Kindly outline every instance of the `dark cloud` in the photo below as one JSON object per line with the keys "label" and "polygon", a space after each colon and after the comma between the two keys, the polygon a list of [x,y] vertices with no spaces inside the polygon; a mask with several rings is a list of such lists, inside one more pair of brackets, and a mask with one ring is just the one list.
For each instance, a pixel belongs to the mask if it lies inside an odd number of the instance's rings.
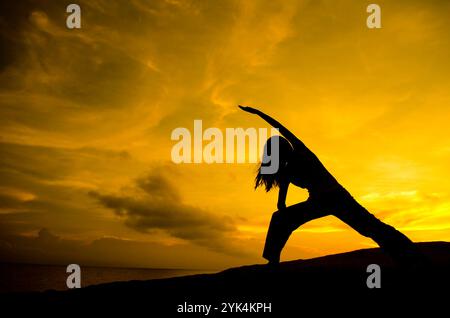
{"label": "dark cloud", "polygon": [[22,35],[22,30],[28,26],[28,17],[30,10],[30,6],[26,1],[14,2],[2,1],[0,4],[0,73],[10,66],[16,63],[24,54],[24,49],[25,47],[20,39]]}
{"label": "dark cloud", "polygon": [[[36,29],[32,17],[33,12],[45,12],[54,21],[60,24],[65,23],[65,11],[66,3],[57,1],[39,0],[25,0],[20,2],[14,1],[0,1],[0,73],[11,67],[17,67],[24,72],[30,66],[29,61],[34,56],[29,46],[30,40],[26,33],[30,30]],[[14,87],[16,83],[6,81],[2,81],[2,84],[6,84],[6,87]]]}
{"label": "dark cloud", "polygon": [[[241,263],[242,259],[216,252],[191,244],[182,244],[168,245],[153,241],[144,242],[144,241],[106,237],[98,238],[91,241],[76,239],[69,239],[56,235],[49,230],[42,228],[34,235],[28,235],[6,234],[0,231],[0,262],[44,264],[57,264],[66,265],[74,263],[84,266],[90,265],[99,266],[143,267],[156,268],[168,268],[172,267],[183,268],[216,269],[224,268],[224,263],[230,266],[235,266]],[[252,258],[248,258],[247,262],[255,262],[258,258],[253,254]]]}
{"label": "dark cloud", "polygon": [[176,188],[171,184],[168,179],[159,175],[152,175],[154,176],[149,176],[145,178],[139,178],[136,183],[139,188],[141,189],[147,194],[154,199],[169,200],[180,201],[181,199],[179,194]]}
{"label": "dark cloud", "polygon": [[[97,183],[109,178],[118,178],[122,175],[125,180],[134,174],[133,169],[140,169],[139,166],[127,152],[104,150],[92,148],[71,148],[31,146],[0,142],[0,232],[13,234],[33,232],[43,227],[49,227],[60,233],[80,235],[87,232],[94,232],[105,228],[114,233],[125,227],[119,222],[110,218],[106,209],[99,209],[87,192],[98,187]],[[97,173],[105,177],[101,180],[96,178]]]}
{"label": "dark cloud", "polygon": [[148,232],[154,230],[163,230],[174,237],[183,239],[216,250],[227,252],[232,250],[228,248],[231,244],[230,236],[236,229],[232,218],[216,216],[200,208],[183,203],[178,191],[168,178],[160,174],[152,174],[136,181],[136,186],[141,195],[120,195],[104,194],[97,192],[91,192],[92,196],[96,198],[102,205],[113,210],[116,214],[124,218],[126,225],[141,232]]}

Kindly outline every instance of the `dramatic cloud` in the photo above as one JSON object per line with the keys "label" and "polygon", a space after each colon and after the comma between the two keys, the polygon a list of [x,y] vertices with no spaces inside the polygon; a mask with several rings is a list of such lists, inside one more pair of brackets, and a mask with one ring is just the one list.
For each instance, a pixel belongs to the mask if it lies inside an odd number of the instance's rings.
{"label": "dramatic cloud", "polygon": [[127,225],[139,231],[146,232],[154,230],[163,230],[175,237],[190,241],[217,250],[229,252],[233,250],[228,248],[231,242],[233,233],[236,229],[234,223],[231,218],[218,216],[203,210],[183,203],[180,195],[177,189],[172,185],[168,179],[160,174],[156,174],[137,180],[136,185],[143,193],[140,197],[136,197],[124,195],[107,195],[92,191],[91,195],[96,198],[105,206],[113,210],[116,214],[124,219]]}
{"label": "dramatic cloud", "polygon": [[152,241],[127,240],[114,237],[104,237],[89,241],[78,239],[66,239],[58,236],[44,228],[28,236],[0,234],[0,262],[8,262],[40,264],[57,264],[66,265],[76,263],[82,266],[114,266],[159,268],[214,269],[219,270],[224,268],[225,264],[229,266],[236,266],[244,260],[248,262],[255,262],[255,258],[246,259],[241,257],[237,258],[226,254],[216,252],[191,244],[164,244]]}
{"label": "dramatic cloud", "polygon": [[91,233],[101,233],[103,227],[114,228],[113,233],[122,233],[109,216],[108,211],[99,210],[88,195],[89,191],[101,187],[106,183],[110,184],[115,183],[121,184],[129,180],[130,176],[136,175],[140,165],[126,152],[119,152],[88,148],[67,148],[21,145],[5,143],[0,143],[0,177],[1,181],[0,192],[0,225],[3,233],[19,234],[28,234],[43,227],[48,227],[59,233],[76,236]]}

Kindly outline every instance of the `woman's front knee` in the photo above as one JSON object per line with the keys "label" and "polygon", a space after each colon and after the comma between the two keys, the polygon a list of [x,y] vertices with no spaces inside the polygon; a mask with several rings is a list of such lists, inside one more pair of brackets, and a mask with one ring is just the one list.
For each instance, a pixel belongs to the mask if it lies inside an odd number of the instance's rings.
{"label": "woman's front knee", "polygon": [[272,220],[274,220],[278,222],[284,219],[284,215],[286,215],[282,213],[284,212],[279,211],[275,211],[272,215]]}

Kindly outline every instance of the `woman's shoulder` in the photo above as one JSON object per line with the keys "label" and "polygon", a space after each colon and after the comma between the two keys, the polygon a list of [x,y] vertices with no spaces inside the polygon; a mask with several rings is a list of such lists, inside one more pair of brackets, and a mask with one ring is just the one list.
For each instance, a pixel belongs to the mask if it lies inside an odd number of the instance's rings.
{"label": "woman's shoulder", "polygon": [[293,148],[294,155],[296,155],[304,157],[317,158],[317,156],[308,148],[304,145],[303,144],[299,145],[294,145]]}

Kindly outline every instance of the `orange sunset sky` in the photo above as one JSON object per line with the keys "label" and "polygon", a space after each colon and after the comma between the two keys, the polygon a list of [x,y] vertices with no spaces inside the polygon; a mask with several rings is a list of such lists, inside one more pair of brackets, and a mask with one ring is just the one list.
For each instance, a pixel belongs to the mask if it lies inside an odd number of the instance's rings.
{"label": "orange sunset sky", "polygon": [[[376,1],[382,8],[382,29],[367,29],[366,24],[368,1],[221,1],[143,0],[121,1],[80,1],[82,28],[74,31],[65,27],[67,1],[18,1],[0,4],[0,230],[0,262],[15,262],[213,269],[264,262],[261,255],[269,220],[276,207],[276,192],[253,191],[253,182],[256,164],[172,164],[170,132],[177,127],[193,128],[193,119],[203,119],[203,127],[267,127],[263,121],[236,108],[237,103],[257,107],[278,119],[302,139],[353,196],[379,218],[402,231],[415,241],[450,240],[450,1]],[[282,255],[282,260],[305,258],[376,246],[332,216],[309,223],[294,233]],[[307,199],[307,191],[290,187],[287,205]]]}

